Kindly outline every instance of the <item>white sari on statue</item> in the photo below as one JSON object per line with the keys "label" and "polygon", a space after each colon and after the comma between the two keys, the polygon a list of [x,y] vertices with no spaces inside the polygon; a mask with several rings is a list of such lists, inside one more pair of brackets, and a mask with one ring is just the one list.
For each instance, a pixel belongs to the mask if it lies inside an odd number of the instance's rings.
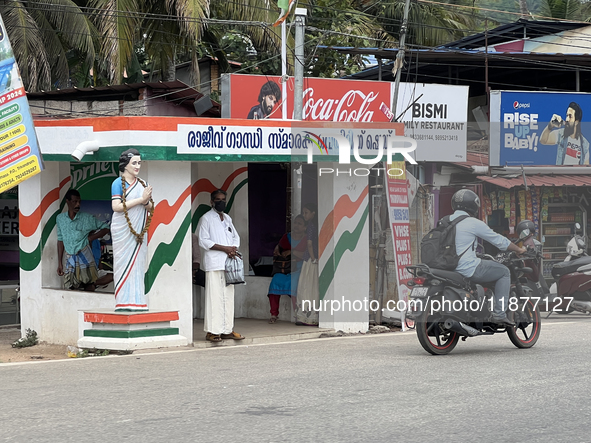
{"label": "white sari on statue", "polygon": [[[145,294],[144,278],[147,267],[147,232],[144,236],[141,244],[137,242],[136,237],[131,233],[124,212],[114,212],[111,224],[111,232],[113,247],[113,260],[116,306],[114,311],[147,311],[148,307]],[[142,232],[146,224],[148,212],[142,204],[128,209],[128,216],[132,227],[138,233]],[[132,184],[126,184],[126,201],[142,197],[144,187],[137,178]],[[121,199],[122,191],[121,176],[112,183],[112,199]]]}

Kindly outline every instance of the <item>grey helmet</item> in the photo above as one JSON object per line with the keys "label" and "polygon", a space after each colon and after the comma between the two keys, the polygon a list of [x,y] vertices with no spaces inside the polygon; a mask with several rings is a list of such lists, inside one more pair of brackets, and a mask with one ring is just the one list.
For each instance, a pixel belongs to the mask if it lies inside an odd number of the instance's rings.
{"label": "grey helmet", "polygon": [[468,189],[461,189],[452,196],[451,204],[453,211],[459,210],[463,210],[473,217],[477,217],[480,207],[480,199],[476,193]]}
{"label": "grey helmet", "polygon": [[535,234],[535,226],[533,222],[529,220],[523,220],[517,225],[516,229],[516,233],[518,234],[520,240],[522,240],[526,239]]}

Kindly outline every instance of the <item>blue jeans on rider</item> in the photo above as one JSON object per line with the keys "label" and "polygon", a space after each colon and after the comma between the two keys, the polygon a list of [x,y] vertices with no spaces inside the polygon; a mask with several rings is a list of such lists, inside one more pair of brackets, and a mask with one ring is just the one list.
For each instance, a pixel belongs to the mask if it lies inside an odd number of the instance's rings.
{"label": "blue jeans on rider", "polygon": [[476,268],[474,273],[470,279],[473,282],[482,284],[495,282],[494,293],[495,298],[494,305],[494,316],[504,316],[508,303],[510,291],[510,286],[511,282],[509,269],[505,266],[497,262],[490,260],[481,260],[481,262]]}

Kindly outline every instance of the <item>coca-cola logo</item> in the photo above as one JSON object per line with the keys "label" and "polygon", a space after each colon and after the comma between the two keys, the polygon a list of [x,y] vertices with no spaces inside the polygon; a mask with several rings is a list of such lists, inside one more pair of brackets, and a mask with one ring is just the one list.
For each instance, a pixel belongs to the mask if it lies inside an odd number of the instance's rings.
{"label": "coca-cola logo", "polygon": [[320,98],[316,99],[314,96],[314,88],[309,88],[304,91],[303,117],[305,120],[322,121],[349,122],[369,122],[373,121],[374,110],[369,110],[371,103],[375,101],[379,93],[370,92],[366,93],[360,90],[349,90],[340,99],[328,98]]}

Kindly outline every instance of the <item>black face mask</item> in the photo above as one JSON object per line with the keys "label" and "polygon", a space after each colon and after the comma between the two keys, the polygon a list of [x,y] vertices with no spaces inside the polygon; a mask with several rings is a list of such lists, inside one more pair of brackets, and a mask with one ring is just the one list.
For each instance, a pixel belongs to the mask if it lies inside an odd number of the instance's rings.
{"label": "black face mask", "polygon": [[226,202],[224,201],[215,201],[214,204],[214,208],[218,213],[222,213],[225,210],[226,206]]}

